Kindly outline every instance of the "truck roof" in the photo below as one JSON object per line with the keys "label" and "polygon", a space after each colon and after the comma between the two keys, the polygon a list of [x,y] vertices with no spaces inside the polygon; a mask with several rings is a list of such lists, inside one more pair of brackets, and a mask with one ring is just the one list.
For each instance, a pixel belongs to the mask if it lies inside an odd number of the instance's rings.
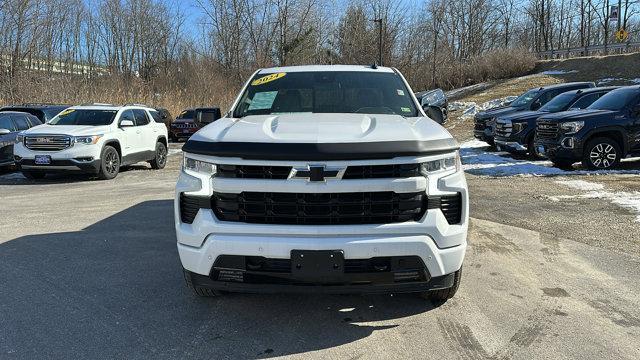
{"label": "truck roof", "polygon": [[375,72],[394,73],[394,68],[378,66],[368,65],[303,65],[301,66],[291,66],[279,67],[263,68],[258,71],[259,74],[266,74],[284,72],[292,73],[293,72],[340,72],[338,71],[347,72]]}

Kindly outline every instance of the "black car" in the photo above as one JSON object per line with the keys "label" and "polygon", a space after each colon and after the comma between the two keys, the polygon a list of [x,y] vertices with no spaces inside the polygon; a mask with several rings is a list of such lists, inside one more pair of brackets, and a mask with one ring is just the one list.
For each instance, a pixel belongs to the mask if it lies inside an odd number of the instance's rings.
{"label": "black car", "polygon": [[28,113],[37,117],[42,123],[46,123],[58,114],[69,107],[69,105],[57,104],[22,104],[20,105],[13,105],[7,106],[0,108],[0,111],[16,111],[21,112]]}
{"label": "black car", "polygon": [[171,124],[169,131],[169,136],[171,141],[178,141],[181,139],[187,139],[201,128],[221,118],[221,112],[220,108],[214,107],[207,108],[202,106],[201,108],[187,109],[180,113],[176,119]]}
{"label": "black car", "polygon": [[533,158],[538,158],[539,156],[535,150],[534,139],[536,123],[536,119],[543,115],[564,111],[571,109],[584,109],[589,106],[595,101],[608,92],[618,88],[619,87],[597,87],[592,88],[568,91],[557,96],[536,111],[524,111],[505,116],[501,116],[496,119],[495,136],[495,141],[496,147],[500,150],[504,150],[513,153],[527,153]]}
{"label": "black car", "polygon": [[574,162],[581,161],[586,168],[593,169],[607,169],[615,167],[623,157],[640,155],[640,86],[628,86],[611,91],[596,101],[585,110],[577,111],[569,111],[541,116],[537,121],[535,143],[537,150],[549,158],[558,168],[570,168]]}
{"label": "black car", "polygon": [[28,113],[9,111],[0,111],[0,167],[4,167],[12,165],[14,163],[13,154],[13,147],[18,133],[23,130],[42,124],[38,118]]}
{"label": "black car", "polygon": [[172,115],[168,109],[164,108],[157,108],[155,109],[157,113],[152,113],[154,120],[155,121],[159,123],[164,123],[167,128],[167,130],[170,130],[170,126],[174,119],[173,119]]}
{"label": "black car", "polygon": [[595,87],[594,82],[574,82],[572,83],[566,83],[531,89],[518,97],[508,105],[491,109],[477,113],[474,118],[474,137],[486,142],[491,145],[494,145],[494,136],[495,122],[497,117],[504,116],[523,111],[536,111],[556,96],[564,92],[575,90]]}
{"label": "black car", "polygon": [[442,89],[435,89],[433,90],[425,91],[416,93],[415,95],[428,117],[440,124],[444,124],[448,117],[448,100]]}

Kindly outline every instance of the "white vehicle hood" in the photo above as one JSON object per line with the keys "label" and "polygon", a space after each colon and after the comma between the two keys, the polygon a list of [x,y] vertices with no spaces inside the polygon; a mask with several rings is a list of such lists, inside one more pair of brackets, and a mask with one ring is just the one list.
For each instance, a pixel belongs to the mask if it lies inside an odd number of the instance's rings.
{"label": "white vehicle hood", "polygon": [[443,127],[426,117],[407,118],[397,115],[331,114],[295,113],[297,114],[265,115],[253,115],[239,119],[223,118],[205,127],[192,136],[191,140],[207,142],[239,142],[262,143],[347,143],[398,141],[415,141],[448,140],[453,138]]}
{"label": "white vehicle hood", "polygon": [[110,127],[108,126],[73,125],[53,125],[43,124],[31,128],[22,132],[25,135],[65,135],[78,136],[97,135],[104,134],[110,131]]}

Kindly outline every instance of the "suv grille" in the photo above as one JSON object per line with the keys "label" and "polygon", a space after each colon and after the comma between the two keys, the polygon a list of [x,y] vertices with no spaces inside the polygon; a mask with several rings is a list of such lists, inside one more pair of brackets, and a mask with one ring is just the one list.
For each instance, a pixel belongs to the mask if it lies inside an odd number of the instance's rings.
{"label": "suv grille", "polygon": [[511,136],[512,130],[512,122],[509,120],[498,120],[496,122],[495,135],[501,137],[507,138]]}
{"label": "suv grille", "polygon": [[229,178],[240,178],[263,179],[287,179],[292,169],[292,166],[265,166],[243,165],[227,165],[221,164],[217,166],[216,177]]}
{"label": "suv grille", "polygon": [[70,136],[26,136],[24,140],[25,147],[32,150],[45,151],[58,151],[63,150],[70,147],[72,143]]}
{"label": "suv grille", "polygon": [[426,211],[426,196],[425,192],[411,193],[377,192],[347,193],[286,193],[244,192],[240,194],[214,193],[212,199],[212,207],[217,218],[223,221],[270,224],[330,225],[347,224],[373,224],[394,223],[420,220]]}
{"label": "suv grille", "polygon": [[554,122],[550,122],[542,120],[538,120],[536,128],[536,136],[540,139],[556,139],[558,134],[559,127],[558,123]]}
{"label": "suv grille", "polygon": [[404,178],[420,176],[420,164],[415,163],[413,164],[378,165],[354,166],[349,166],[343,176],[343,179],[361,179],[384,178]]}
{"label": "suv grille", "polygon": [[170,125],[172,126],[171,127],[179,129],[197,128],[198,127],[197,124],[193,123],[174,123]]}

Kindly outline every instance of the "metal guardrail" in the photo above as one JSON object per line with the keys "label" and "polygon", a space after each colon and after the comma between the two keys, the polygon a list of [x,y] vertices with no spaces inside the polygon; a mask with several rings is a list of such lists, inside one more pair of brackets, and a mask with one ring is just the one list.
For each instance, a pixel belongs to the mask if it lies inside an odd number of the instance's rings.
{"label": "metal guardrail", "polygon": [[538,58],[543,59],[549,59],[568,58],[609,54],[639,52],[640,50],[640,42],[628,42],[626,43],[615,43],[604,45],[592,45],[584,47],[579,47],[564,49],[543,51],[537,53]]}

